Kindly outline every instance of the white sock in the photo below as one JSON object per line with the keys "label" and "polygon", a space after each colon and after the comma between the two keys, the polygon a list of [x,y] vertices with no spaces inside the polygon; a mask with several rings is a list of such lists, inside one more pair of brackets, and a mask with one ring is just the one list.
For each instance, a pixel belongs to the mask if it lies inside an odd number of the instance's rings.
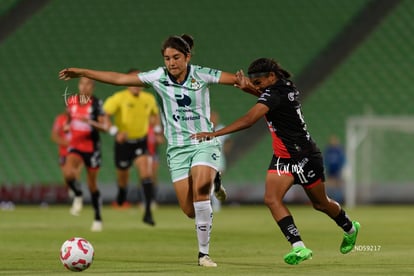
{"label": "white sock", "polygon": [[299,241],[292,244],[293,249],[294,248],[297,247],[305,247],[305,245],[303,241]]}
{"label": "white sock", "polygon": [[354,226],[354,224],[351,229],[347,232],[347,234],[351,234],[355,232],[356,230]]}
{"label": "white sock", "polygon": [[205,201],[195,202],[193,203],[195,211],[195,219],[197,236],[199,247],[199,252],[205,254],[209,254],[209,246],[210,234],[212,226],[212,220],[213,214],[210,199]]}

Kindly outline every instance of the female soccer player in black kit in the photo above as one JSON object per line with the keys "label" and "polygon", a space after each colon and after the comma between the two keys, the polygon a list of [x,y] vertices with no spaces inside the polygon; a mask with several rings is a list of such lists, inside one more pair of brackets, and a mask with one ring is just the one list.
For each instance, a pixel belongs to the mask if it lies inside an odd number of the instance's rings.
{"label": "female soccer player in black kit", "polygon": [[344,237],[339,251],[344,254],[350,252],[354,247],[360,226],[356,221],[351,222],[345,212],[338,203],[327,196],[325,191],[323,162],[321,153],[308,132],[303,117],[299,100],[299,92],[290,79],[290,74],[282,68],[273,59],[261,58],[252,62],[248,70],[248,78],[244,76],[242,71],[237,73],[242,88],[250,87],[259,90],[261,94],[257,102],[245,115],[226,127],[215,132],[194,134],[192,138],[201,140],[223,135],[241,130],[250,127],[261,118],[265,116],[272,137],[273,155],[266,177],[264,201],[281,230],[293,247],[291,251],[283,257],[287,264],[295,265],[312,257],[312,251],[306,247],[301,238],[292,216],[283,201],[284,196],[293,184],[301,184],[315,209],[324,212],[338,224],[344,231]]}

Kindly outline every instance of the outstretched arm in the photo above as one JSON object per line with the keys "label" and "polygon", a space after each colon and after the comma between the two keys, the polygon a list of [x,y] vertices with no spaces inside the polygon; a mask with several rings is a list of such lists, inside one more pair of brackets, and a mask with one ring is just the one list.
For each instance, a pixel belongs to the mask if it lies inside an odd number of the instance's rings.
{"label": "outstretched arm", "polygon": [[209,140],[210,138],[224,135],[242,130],[250,127],[266,114],[270,110],[265,104],[257,103],[242,117],[238,119],[231,124],[217,131],[213,132],[203,132],[191,135],[191,139],[204,140]]}
{"label": "outstretched arm", "polygon": [[260,96],[260,91],[255,88],[248,78],[244,76],[242,69],[235,74],[224,72],[222,72],[219,82],[220,84],[224,84],[233,85],[237,87],[246,92],[255,96]]}
{"label": "outstretched arm", "polygon": [[84,77],[88,78],[105,83],[122,86],[144,86],[144,84],[137,75],[120,73],[107,71],[100,71],[88,69],[78,68],[67,68],[59,71],[59,78],[63,80],[68,80],[74,78]]}

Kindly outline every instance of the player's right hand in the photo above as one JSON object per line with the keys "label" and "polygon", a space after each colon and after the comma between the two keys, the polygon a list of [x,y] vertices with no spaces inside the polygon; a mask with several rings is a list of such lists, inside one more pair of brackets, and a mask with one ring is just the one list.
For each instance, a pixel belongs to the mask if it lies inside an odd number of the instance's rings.
{"label": "player's right hand", "polygon": [[121,144],[123,143],[127,140],[128,136],[126,132],[118,132],[116,135],[115,140],[116,138],[117,143]]}
{"label": "player's right hand", "polygon": [[64,80],[69,80],[73,78],[77,78],[81,76],[80,69],[78,68],[65,68],[59,72],[59,79]]}

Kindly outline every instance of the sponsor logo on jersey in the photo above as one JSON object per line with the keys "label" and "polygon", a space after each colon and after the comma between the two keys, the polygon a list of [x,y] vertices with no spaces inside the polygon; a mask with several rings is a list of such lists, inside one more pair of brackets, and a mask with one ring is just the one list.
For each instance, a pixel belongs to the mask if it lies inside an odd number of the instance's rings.
{"label": "sponsor logo on jersey", "polygon": [[175,114],[172,115],[172,118],[177,122],[181,120],[182,121],[187,121],[200,120],[200,115],[193,115],[187,116],[179,115],[175,113]]}
{"label": "sponsor logo on jersey", "polygon": [[192,101],[191,102],[191,98],[188,96],[183,94],[179,95],[175,94],[175,98],[179,107],[183,107],[190,106]]}

